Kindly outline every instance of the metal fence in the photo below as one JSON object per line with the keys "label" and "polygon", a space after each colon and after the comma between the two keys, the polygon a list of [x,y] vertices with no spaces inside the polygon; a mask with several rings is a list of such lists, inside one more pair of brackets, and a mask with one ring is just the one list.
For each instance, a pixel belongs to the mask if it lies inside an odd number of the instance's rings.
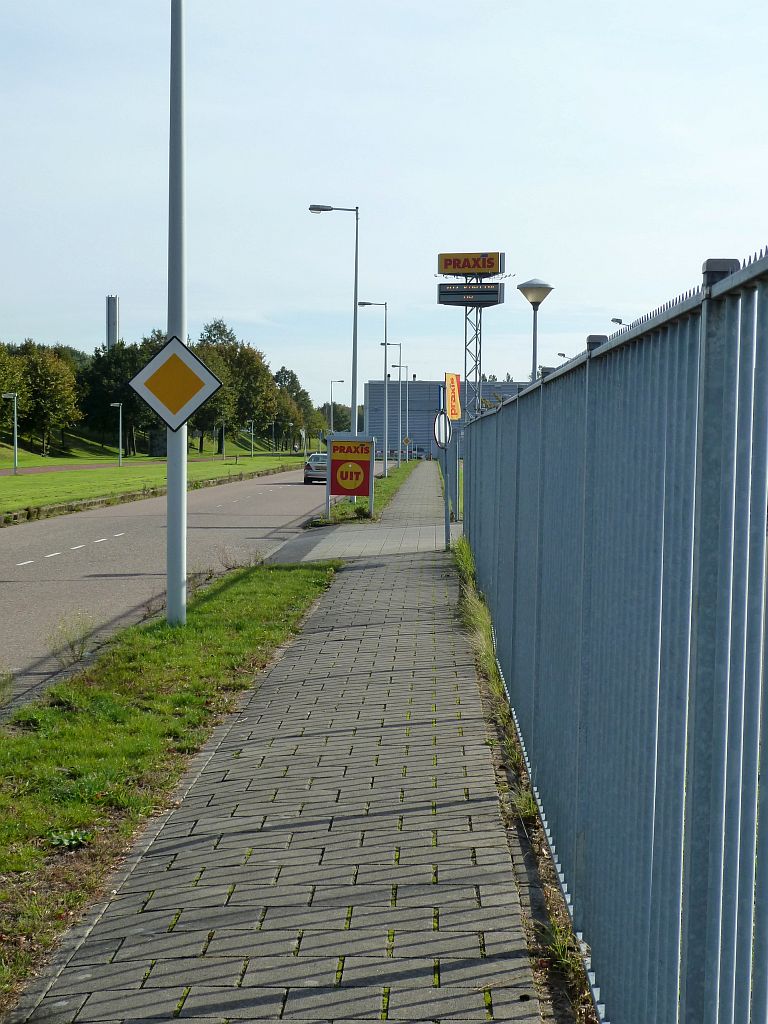
{"label": "metal fence", "polygon": [[768,1017],[768,691],[763,692],[765,665],[766,510],[768,499],[768,254],[747,262],[708,260],[701,287],[609,338],[588,338],[588,351],[466,428],[465,528],[496,629],[497,651],[576,931],[590,946],[590,978],[602,1018],[618,1024],[765,1024]]}

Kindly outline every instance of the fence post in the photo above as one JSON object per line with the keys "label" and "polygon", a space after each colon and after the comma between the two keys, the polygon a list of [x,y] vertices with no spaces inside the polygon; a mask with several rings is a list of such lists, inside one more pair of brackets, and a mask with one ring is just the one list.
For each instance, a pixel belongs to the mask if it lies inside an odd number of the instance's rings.
{"label": "fence post", "polygon": [[704,265],[703,294],[700,333],[698,424],[696,452],[695,500],[687,768],[686,775],[685,841],[682,910],[680,1024],[717,1024],[722,911],[723,832],[725,816],[725,780],[734,511],[733,505],[738,333],[730,338],[726,329],[726,300],[711,298],[711,285],[740,269],[738,260],[707,260]]}

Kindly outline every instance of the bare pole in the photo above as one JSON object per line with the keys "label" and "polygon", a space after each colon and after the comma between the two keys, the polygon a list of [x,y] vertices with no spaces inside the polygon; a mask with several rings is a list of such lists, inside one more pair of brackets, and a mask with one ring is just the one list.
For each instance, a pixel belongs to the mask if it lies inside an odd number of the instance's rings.
{"label": "bare pole", "polygon": [[[169,176],[168,289],[168,310],[167,329],[168,337],[177,337],[185,345],[187,340],[186,303],[185,232],[184,45],[184,0],[171,0],[171,64],[170,87]],[[186,423],[175,431],[167,428],[167,622],[172,625],[185,625],[186,619],[187,430]]]}

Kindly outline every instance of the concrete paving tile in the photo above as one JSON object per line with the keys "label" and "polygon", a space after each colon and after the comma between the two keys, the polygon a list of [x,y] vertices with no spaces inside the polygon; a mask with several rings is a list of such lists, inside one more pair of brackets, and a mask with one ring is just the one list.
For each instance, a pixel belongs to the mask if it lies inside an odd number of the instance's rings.
{"label": "concrete paving tile", "polygon": [[88,998],[86,994],[56,995],[48,996],[41,1000],[32,1013],[25,1019],[35,1024],[70,1024],[75,1018]]}
{"label": "concrete paving tile", "polygon": [[289,989],[283,1013],[283,1019],[292,1020],[299,1018],[327,1020],[335,1020],[341,1017],[346,1018],[372,1020],[381,1019],[382,999],[382,990],[358,987],[346,988],[342,985],[318,989],[295,987]]}
{"label": "concrete paving tile", "polygon": [[274,987],[278,986],[293,987],[330,987],[334,985],[338,969],[338,957],[321,957],[291,956],[261,956],[250,960],[241,983],[243,988],[258,986]]}
{"label": "concrete paving tile", "polygon": [[273,930],[269,932],[221,929],[212,935],[207,946],[206,955],[221,957],[251,958],[260,956],[279,955],[293,955],[297,942],[297,933],[292,931],[281,931]]}
{"label": "concrete paving tile", "polygon": [[391,989],[389,1000],[388,1020],[424,1021],[428,1020],[453,1021],[485,1021],[489,1019],[483,992],[474,992],[463,989],[436,987],[429,990],[399,984]]}
{"label": "concrete paving tile", "polygon": [[122,1020],[130,1006],[130,1015],[148,1017],[155,1019],[173,1019],[184,994],[184,987],[178,983],[168,987],[136,991],[111,988],[103,991],[96,991],[91,994],[77,1016],[77,1023],[98,1020]]}
{"label": "concrete paving tile", "polygon": [[182,1020],[190,1016],[215,1016],[219,1019],[253,1019],[259,1017],[276,1020],[280,1018],[285,996],[285,988],[236,988],[231,990],[216,988],[210,989],[203,986],[192,986],[178,1018]]}
{"label": "concrete paving tile", "polygon": [[56,978],[56,995],[71,995],[88,993],[101,989],[110,988],[138,990],[142,986],[151,961],[147,960],[94,965],[83,965],[67,966]]}
{"label": "concrete paving tile", "polygon": [[229,988],[237,986],[244,970],[244,961],[234,958],[207,956],[193,957],[174,957],[154,962],[143,985],[143,989],[164,988],[174,984],[179,984],[186,988],[194,985],[210,987],[222,987]]}

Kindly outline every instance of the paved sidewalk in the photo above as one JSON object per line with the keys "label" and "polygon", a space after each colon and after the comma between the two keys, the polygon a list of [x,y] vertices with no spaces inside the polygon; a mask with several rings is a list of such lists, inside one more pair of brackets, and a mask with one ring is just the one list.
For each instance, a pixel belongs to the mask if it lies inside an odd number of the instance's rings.
{"label": "paved sidewalk", "polygon": [[372,1021],[540,1021],[511,861],[500,813],[471,653],[457,617],[458,584],[449,554],[433,553],[356,560],[342,569],[282,658],[260,676],[247,703],[220,728],[189,770],[184,797],[145,837],[110,899],[70,936],[49,973],[30,988],[10,1021],[43,1023],[162,1020],[335,1022]]}
{"label": "paved sidewalk", "polygon": [[[445,544],[443,500],[437,461],[424,461],[419,464],[384,510],[379,521],[310,529],[301,537],[286,543],[270,560],[282,563],[444,550]],[[456,539],[461,533],[460,523],[451,526],[452,539]]]}

